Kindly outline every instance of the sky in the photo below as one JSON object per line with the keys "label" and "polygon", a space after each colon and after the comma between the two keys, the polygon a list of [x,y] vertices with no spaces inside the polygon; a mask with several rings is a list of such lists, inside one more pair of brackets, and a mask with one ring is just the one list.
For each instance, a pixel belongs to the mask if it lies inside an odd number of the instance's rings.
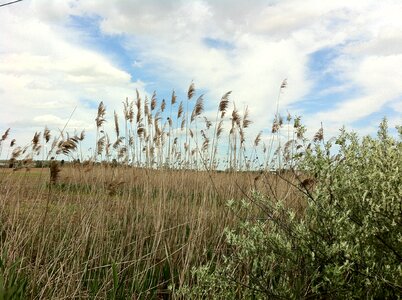
{"label": "sky", "polygon": [[[151,95],[156,90],[158,100],[169,99],[174,88],[180,100],[184,100],[189,85],[193,80],[198,94],[204,93],[206,115],[214,115],[221,96],[228,91],[232,91],[231,98],[241,112],[248,105],[253,123],[250,131],[257,132],[263,129],[266,136],[270,132],[279,96],[279,110],[282,114],[301,115],[311,135],[322,125],[327,136],[335,135],[343,125],[363,135],[375,133],[380,120],[386,115],[391,128],[402,123],[402,1],[348,0],[284,0],[280,1],[266,0],[208,0],[185,1],[141,0],[63,0],[26,0],[0,8],[0,132],[11,128],[10,136],[20,143],[29,142],[35,131],[42,131],[45,125],[56,131],[64,127],[68,121],[68,130],[85,130],[90,134],[94,132],[97,107],[100,101],[104,101],[111,121],[113,109],[122,113],[122,102],[127,98],[134,99],[136,88],[143,95]],[[287,78],[287,88],[280,91],[279,86]]]}

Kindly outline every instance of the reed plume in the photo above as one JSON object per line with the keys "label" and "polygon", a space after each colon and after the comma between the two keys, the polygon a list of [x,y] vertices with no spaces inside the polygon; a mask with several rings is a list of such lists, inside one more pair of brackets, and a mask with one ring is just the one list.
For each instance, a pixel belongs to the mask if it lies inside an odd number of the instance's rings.
{"label": "reed plume", "polygon": [[150,114],[149,101],[147,96],[145,96],[144,105],[144,113],[146,117]]}
{"label": "reed plume", "polygon": [[39,143],[41,132],[35,132],[34,136],[32,140],[32,151],[35,152],[39,150],[40,149],[40,145]]}
{"label": "reed plume", "polygon": [[118,139],[120,135],[119,124],[118,120],[118,116],[115,110],[114,113],[114,120],[115,128],[116,138]]}
{"label": "reed plume", "polygon": [[208,118],[204,116],[205,125],[207,130],[210,129],[211,125],[212,127],[212,123],[209,119],[208,121]]}
{"label": "reed plume", "polygon": [[141,108],[141,98],[137,89],[136,90],[136,102],[137,112],[137,116],[136,120],[137,124],[141,122],[142,121]]}
{"label": "reed plume", "polygon": [[261,140],[262,132],[261,130],[257,135],[254,141],[254,146],[257,147],[258,147],[259,144]]}
{"label": "reed plume", "polygon": [[123,103],[123,111],[125,120],[130,122],[131,123],[133,122],[134,114],[134,104],[131,100],[131,102],[128,101],[128,97],[126,97],[126,99]]}
{"label": "reed plume", "polygon": [[23,153],[23,149],[20,147],[15,147],[17,148],[13,149],[11,156],[11,160],[15,160],[19,158]]}
{"label": "reed plume", "polygon": [[[96,122],[97,131],[96,132],[95,147],[94,156],[93,158],[96,162],[96,158],[98,150],[98,145],[100,128],[106,121],[105,116],[106,112],[106,108],[102,100],[99,104],[98,109],[97,116],[95,120]],[[63,132],[61,132],[61,135],[63,135]]]}
{"label": "reed plume", "polygon": [[105,136],[102,136],[97,142],[97,150],[96,148],[97,155],[102,155],[104,149],[105,143]]}
{"label": "reed plume", "polygon": [[281,84],[280,87],[280,89],[285,89],[286,88],[288,83],[287,84],[287,79],[284,79]]}
{"label": "reed plume", "polygon": [[137,135],[140,137],[144,137],[146,135],[146,131],[144,127],[139,127],[137,130]]}
{"label": "reed plume", "polygon": [[46,143],[48,143],[51,137],[51,135],[50,131],[47,127],[46,125],[43,135],[43,136],[45,140]]}
{"label": "reed plume", "polygon": [[197,100],[192,113],[191,116],[190,122],[192,123],[195,119],[198,116],[202,113],[204,108],[203,99],[203,95],[201,95]]}
{"label": "reed plume", "polygon": [[114,143],[113,146],[114,149],[117,149],[123,141],[124,139],[124,137],[118,137]]}
{"label": "reed plume", "polygon": [[[259,145],[261,141],[262,133],[262,131],[260,131],[255,138],[253,143],[254,149],[252,156],[251,161],[254,162],[258,159],[257,154],[257,148]],[[265,149],[265,145],[264,143],[264,147]],[[265,154],[265,150],[264,148],[264,152]]]}
{"label": "reed plume", "polygon": [[[186,113],[186,123],[188,127],[190,123],[189,114],[189,101],[191,100],[195,93],[195,87],[194,82],[191,82],[187,94]],[[191,147],[191,142],[188,138],[189,131],[187,127],[186,134],[186,144],[188,145],[188,149],[192,148]],[[188,164],[190,160],[190,154],[191,153],[187,152],[189,154],[187,157],[186,163]]]}
{"label": "reed plume", "polygon": [[316,142],[322,141],[324,138],[324,134],[322,126],[315,134],[313,138],[313,141]]}
{"label": "reed plume", "polygon": [[249,112],[248,107],[246,107],[243,117],[242,128],[248,128],[249,126],[252,122],[249,118]]}
{"label": "reed plume", "polygon": [[174,90],[172,92],[171,101],[171,105],[174,105],[176,103],[177,97]]}
{"label": "reed plume", "polygon": [[241,118],[235,104],[234,105],[234,106],[231,117],[232,124],[229,135],[230,159],[231,164],[230,167],[231,170],[236,170],[237,166],[237,132],[236,127],[240,130],[241,124]]}
{"label": "reed plume", "polygon": [[280,117],[277,115],[276,115],[273,122],[272,126],[272,130],[271,131],[273,134],[278,132],[281,126],[280,121]]}
{"label": "reed plume", "polygon": [[229,103],[229,97],[232,92],[233,91],[229,91],[223,95],[219,104],[219,108],[218,110],[221,114],[221,118],[223,118],[227,110]]}
{"label": "reed plume", "polygon": [[103,103],[103,101],[101,101],[98,107],[98,111],[97,116],[95,120],[96,120],[96,124],[97,128],[100,128],[106,120],[105,119],[106,108]]}
{"label": "reed plume", "polygon": [[60,154],[62,153],[66,155],[70,154],[70,152],[75,151],[77,147],[77,139],[68,137],[66,140],[61,140],[58,144],[57,146],[58,148],[56,152],[56,154]]}
{"label": "reed plume", "polygon": [[166,107],[166,102],[164,98],[161,103],[161,104],[160,108],[163,113]]}
{"label": "reed plume", "polygon": [[156,91],[154,91],[151,99],[151,111],[152,111],[156,108],[157,102],[156,95]]}
{"label": "reed plume", "polygon": [[0,155],[1,157],[2,149],[2,142],[6,140],[9,134],[10,130],[10,128],[8,128],[2,136],[0,140]]}
{"label": "reed plume", "polygon": [[4,133],[1,138],[0,142],[4,141],[5,140],[6,140],[9,135],[9,133],[11,129],[9,127]]}
{"label": "reed plume", "polygon": [[83,141],[85,137],[85,130],[86,129],[82,130],[78,139],[79,141]]}
{"label": "reed plume", "polygon": [[232,112],[232,126],[233,128],[235,123],[239,128],[241,123],[241,118],[239,113],[235,105],[234,104],[234,108]]}
{"label": "reed plume", "polygon": [[[229,96],[230,96],[232,92],[228,90],[221,98],[218,109],[216,117],[215,124],[214,133],[211,146],[213,150],[212,151],[210,159],[210,167],[212,170],[212,167],[215,163],[215,156],[217,152],[218,145],[218,141],[220,136],[223,131],[223,119],[226,113],[229,103]],[[218,122],[219,112],[220,114],[220,118],[221,120],[218,126]]]}
{"label": "reed plume", "polygon": [[195,92],[195,87],[194,82],[192,82],[189,87],[187,95],[188,100],[189,100],[194,96]]}
{"label": "reed plume", "polygon": [[181,101],[179,105],[177,116],[178,120],[183,114],[183,102]]}

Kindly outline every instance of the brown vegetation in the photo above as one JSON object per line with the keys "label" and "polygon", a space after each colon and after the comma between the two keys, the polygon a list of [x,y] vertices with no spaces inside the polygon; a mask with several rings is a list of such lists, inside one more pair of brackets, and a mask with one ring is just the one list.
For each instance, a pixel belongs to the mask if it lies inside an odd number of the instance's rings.
{"label": "brown vegetation", "polygon": [[[91,281],[99,279],[96,295],[105,298],[113,288],[113,267],[125,289],[135,289],[130,292],[137,297],[151,298],[157,294],[170,293],[168,286],[174,284],[178,286],[191,280],[191,268],[205,263],[212,257],[218,257],[225,252],[223,237],[224,228],[234,225],[239,219],[259,217],[257,209],[252,208],[246,213],[226,208],[226,201],[232,199],[238,203],[256,188],[265,193],[275,189],[276,196],[287,198],[290,204],[301,208],[300,192],[272,174],[249,172],[244,173],[181,171],[102,166],[65,166],[58,172],[35,168],[29,173],[25,171],[11,172],[7,169],[1,170],[0,204],[1,236],[1,247],[8,261],[20,261],[19,271],[29,278],[29,295],[49,298],[62,297],[83,298],[93,294]],[[47,189],[48,179],[51,173],[61,175],[57,182],[53,174],[52,189]]]}
{"label": "brown vegetation", "polygon": [[[124,126],[120,126],[118,113],[114,112],[114,142],[104,130],[106,107],[101,101],[97,114],[95,147],[88,160],[84,161],[81,144],[85,137],[84,131],[70,135],[63,129],[50,145],[51,133],[46,126],[43,135],[36,132],[29,147],[16,147],[14,139],[10,145],[10,165],[15,168],[25,166],[24,162],[33,162],[42,155],[41,164],[50,168],[12,171],[0,168],[0,238],[3,260],[12,263],[18,262],[17,273],[27,280],[27,296],[34,298],[115,298],[129,295],[133,298],[153,298],[171,295],[171,289],[191,282],[191,269],[213,259],[218,264],[225,252],[224,229],[238,224],[239,220],[261,219],[261,211],[255,206],[244,212],[242,199],[252,198],[253,193],[261,193],[273,199],[282,199],[299,214],[304,210],[303,196],[306,187],[299,185],[301,179],[292,172],[274,173],[269,170],[282,166],[290,170],[294,163],[292,158],[301,151],[304,127],[300,125],[300,118],[295,118],[294,131],[288,133],[289,139],[293,137],[292,143],[283,148],[273,149],[274,136],[279,141],[279,130],[284,121],[277,114],[270,146],[263,143],[260,131],[247,149],[246,131],[251,123],[247,107],[241,115],[234,104],[232,113],[228,113],[230,92],[225,93],[220,100],[215,123],[202,116],[204,108],[202,95],[193,101],[196,92],[193,82],[188,89],[187,100],[179,102],[176,115],[172,112],[178,102],[173,91],[169,109],[164,99],[159,106],[155,92],[150,100],[141,98],[137,90],[136,101],[124,101]],[[57,159],[61,155],[75,162],[60,166]],[[230,125],[227,139],[223,141],[225,124]],[[0,141],[0,146],[9,135],[8,129]],[[232,202],[231,209],[226,206],[228,201]],[[46,159],[55,156],[49,163]],[[10,278],[10,272],[4,278]]]}

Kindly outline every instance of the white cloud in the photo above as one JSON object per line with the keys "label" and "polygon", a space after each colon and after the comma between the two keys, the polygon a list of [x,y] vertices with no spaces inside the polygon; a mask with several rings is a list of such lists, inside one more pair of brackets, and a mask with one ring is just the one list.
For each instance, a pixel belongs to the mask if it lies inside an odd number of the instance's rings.
{"label": "white cloud", "polygon": [[[377,59],[371,56],[377,48],[386,53],[401,53],[398,44],[400,20],[395,13],[402,5],[394,1],[385,1],[380,4],[374,1],[332,1],[320,2],[314,1],[287,1],[273,2],[268,6],[260,0],[244,5],[240,1],[224,2],[200,1],[180,2],[173,5],[158,1],[150,1],[143,5],[139,2],[121,1],[111,9],[101,1],[90,2],[82,7],[83,11],[90,10],[102,16],[101,29],[108,33],[126,33],[134,35],[131,47],[142,50],[142,61],[160,64],[159,69],[172,83],[176,80],[183,90],[190,80],[194,79],[197,85],[210,91],[209,96],[217,102],[224,91],[233,89],[233,99],[239,104],[248,104],[259,125],[264,126],[267,119],[271,119],[274,112],[278,86],[284,77],[289,79],[289,87],[281,100],[282,108],[296,101],[309,91],[312,85],[307,76],[307,63],[309,54],[323,47],[330,47],[343,44],[342,56],[347,58],[342,66],[342,59],[332,66],[333,71],[343,75],[367,94],[358,99],[345,100],[345,104],[340,104],[335,111],[318,113],[333,118],[343,109],[343,105],[350,107],[373,103],[371,110],[348,113],[343,121],[352,122],[382,107],[376,99],[383,97],[382,103],[389,101],[390,94],[400,94],[399,88],[390,87],[387,94],[381,84],[389,78],[390,65],[398,63],[398,60],[388,57]],[[221,39],[234,46],[232,50],[209,48],[203,41],[206,36]],[[390,49],[384,50],[378,46],[381,41],[386,41]],[[395,81],[399,82],[402,76],[396,73]],[[356,53],[362,54],[358,49],[363,51],[363,56],[356,58]]]}
{"label": "white cloud", "polygon": [[[7,29],[0,40],[0,66],[1,98],[0,126],[12,123],[17,117],[25,122],[39,116],[49,116],[41,120],[60,124],[77,105],[76,119],[88,123],[93,122],[93,111],[81,106],[80,99],[104,100],[112,110],[120,105],[125,96],[132,96],[136,86],[144,92],[147,82],[134,82],[129,73],[121,69],[96,48],[89,49],[80,44],[86,33],[67,25],[71,14],[86,17],[95,17],[100,23],[101,34],[125,36],[125,49],[139,54],[130,64],[141,77],[141,71],[151,66],[155,81],[161,80],[177,90],[185,90],[192,79],[199,88],[207,91],[210,107],[217,105],[223,93],[232,90],[232,98],[240,111],[248,104],[254,123],[254,134],[262,128],[270,128],[281,82],[288,77],[289,86],[280,97],[280,108],[284,111],[308,94],[314,85],[314,79],[309,76],[309,54],[324,48],[334,49],[338,56],[326,69],[344,81],[340,87],[329,87],[321,95],[351,87],[361,91],[358,95],[338,101],[331,109],[323,111],[310,108],[306,117],[312,128],[317,129],[320,121],[337,130],[343,124],[351,124],[386,107],[399,111],[394,99],[402,96],[402,73],[396,66],[402,65],[401,29],[402,22],[399,16],[402,6],[400,1],[353,1],[347,0],[329,1],[307,0],[265,1],[261,0],[247,1],[161,1],[157,0],[143,1],[113,1],[97,0],[52,2],[41,0],[32,0],[0,11],[0,25]],[[207,38],[221,43],[228,47],[212,47]]]}
{"label": "white cloud", "polygon": [[95,102],[105,101],[111,109],[121,105],[121,101],[127,96],[132,94],[137,87],[143,93],[143,83],[139,81],[133,82],[130,75],[116,66],[102,54],[77,44],[77,40],[67,38],[74,33],[65,34],[66,29],[61,27],[60,23],[55,24],[60,16],[68,14],[67,4],[45,4],[39,1],[27,1],[20,5],[14,10],[10,8],[1,10],[0,25],[8,29],[3,32],[0,41],[0,81],[2,85],[0,119],[0,127],[15,127],[14,136],[18,141],[32,134],[21,133],[25,131],[39,130],[46,125],[54,129],[62,128],[73,111],[76,110],[69,124],[68,129],[80,128],[93,129],[93,125],[96,109],[81,105],[81,99],[90,99]]}
{"label": "white cloud", "polygon": [[78,129],[76,130],[92,129],[94,128],[94,124],[80,120],[72,118],[73,119],[64,118],[64,119],[54,115],[50,114],[45,114],[43,115],[35,116],[31,119],[21,119],[11,122],[11,126],[15,128],[16,127],[20,127],[25,128],[27,125],[34,129],[42,129],[45,125],[56,130],[58,129],[62,130],[65,126],[67,130],[71,130]]}

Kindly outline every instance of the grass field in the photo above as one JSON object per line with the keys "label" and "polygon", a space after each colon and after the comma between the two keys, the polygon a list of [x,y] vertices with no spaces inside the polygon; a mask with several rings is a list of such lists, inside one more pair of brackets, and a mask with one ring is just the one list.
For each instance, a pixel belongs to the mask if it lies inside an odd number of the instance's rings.
{"label": "grass field", "polygon": [[[251,122],[247,108],[241,116],[234,104],[232,114],[227,113],[230,91],[221,97],[215,120],[211,121],[203,116],[203,98],[192,101],[196,90],[191,83],[186,101],[178,104],[174,92],[169,106],[164,100],[158,104],[155,96],[142,100],[138,92],[136,102],[123,101],[123,125],[114,111],[114,142],[104,130],[106,107],[100,102],[96,119],[96,137],[94,150],[87,154],[89,160],[83,160],[82,144],[86,132],[70,134],[62,131],[51,139],[51,131],[46,126],[43,134],[36,131],[30,144],[18,147],[13,139],[7,149],[5,145],[10,129],[0,138],[0,154],[7,152],[7,159],[0,170],[0,299],[157,299],[186,298],[203,299],[220,292],[218,299],[239,298],[321,298],[339,292],[346,298],[356,295],[377,298],[384,295],[395,296],[402,290],[400,262],[402,258],[401,187],[401,143],[388,135],[386,119],[381,123],[377,139],[366,137],[360,140],[355,135],[342,131],[339,137],[325,141],[323,128],[319,129],[311,141],[304,138],[305,128],[298,117],[275,115],[269,140],[263,143],[261,132],[248,144],[245,133]],[[230,129],[226,136],[224,125]],[[334,154],[332,147],[335,143],[337,148]]]}
{"label": "grass field", "polygon": [[[82,142],[85,138],[85,132],[70,134],[63,131],[53,136],[49,129],[35,133],[30,144],[22,148],[12,139],[7,151],[9,160],[4,162],[4,166],[13,165],[14,169],[0,168],[0,207],[1,257],[3,292],[21,288],[29,298],[110,298],[144,298],[169,297],[174,289],[191,282],[191,269],[212,260],[219,262],[225,252],[224,229],[233,226],[246,218],[257,219],[262,215],[256,208],[247,212],[240,211],[241,201],[255,190],[284,199],[298,210],[301,204],[297,190],[267,171],[268,165],[264,158],[258,160],[257,155],[264,157],[272,156],[274,148],[261,144],[261,133],[246,147],[245,133],[251,122],[247,107],[242,115],[235,107],[229,114],[230,92],[224,94],[217,109],[215,120],[209,120],[203,115],[204,107],[203,95],[197,96],[193,82],[189,87],[186,100],[179,102],[174,92],[169,102],[158,103],[155,92],[150,99],[143,99],[138,92],[135,101],[123,101],[123,121],[115,111],[113,115],[114,134],[105,132],[106,106],[100,102],[96,118],[96,137],[94,150],[86,162],[83,158]],[[0,140],[0,156],[5,149],[10,130],[6,130]],[[276,117],[272,135],[277,137],[282,122]],[[226,207],[229,199],[239,203],[238,211]],[[48,168],[34,168],[35,161],[44,159]],[[69,163],[59,169],[62,157],[77,163]],[[295,130],[303,130],[296,117]],[[224,168],[231,172],[217,171]]]}
{"label": "grass field", "polygon": [[15,264],[14,274],[28,284],[27,295],[36,298],[114,298],[136,297],[140,298],[169,297],[172,288],[191,281],[190,270],[224,254],[223,232],[225,228],[233,225],[245,218],[258,218],[258,210],[237,214],[225,206],[228,199],[239,201],[251,193],[252,189],[268,190],[264,181],[268,180],[281,197],[287,197],[291,205],[299,206],[297,192],[274,176],[255,172],[229,173],[224,172],[166,171],[121,167],[84,166],[62,167],[59,180],[55,184],[49,185],[49,169],[18,170],[0,169],[0,204],[2,257],[7,265]]}

